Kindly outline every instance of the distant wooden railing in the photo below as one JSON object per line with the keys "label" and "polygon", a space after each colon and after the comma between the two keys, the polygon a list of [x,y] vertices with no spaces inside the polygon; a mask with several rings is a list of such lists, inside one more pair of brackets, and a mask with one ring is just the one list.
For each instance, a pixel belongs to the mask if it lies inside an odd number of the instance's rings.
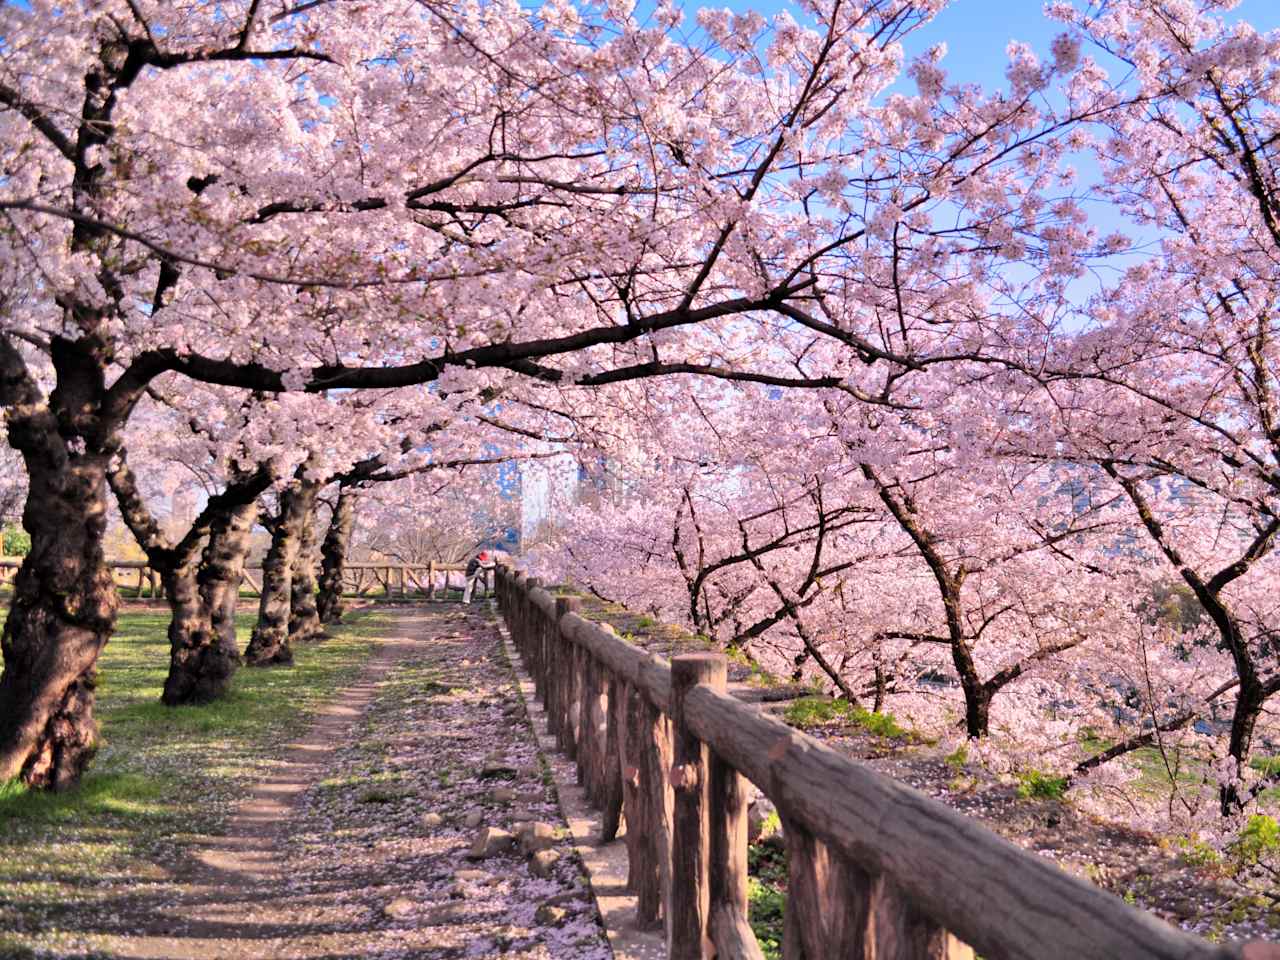
{"label": "distant wooden railing", "polygon": [[759,960],[762,955],[748,922],[747,779],[775,804],[783,822],[789,862],[783,950],[785,960],[960,960],[978,953],[988,960],[1220,960],[1276,957],[1273,945],[1215,945],[1183,932],[1000,838],[970,818],[855,761],[726,693],[726,658],[716,654],[677,656],[669,663],[620,639],[609,625],[590,622],[576,613],[577,598],[552,596],[534,580],[502,566],[497,577],[498,598],[512,637],[546,708],[548,730],[575,764],[587,799],[602,812],[604,843],[614,839],[625,816],[630,889],[637,897],[638,923],[655,925],[664,919],[671,960]]}
{"label": "distant wooden railing", "polygon": [[[364,597],[380,590],[384,597],[408,597],[416,594],[430,600],[447,597],[449,589],[462,590],[465,586],[465,564],[433,562],[425,564],[362,563],[347,563],[344,568],[344,593]],[[148,591],[152,597],[160,597],[162,590],[159,575],[145,561],[107,560],[117,583],[123,586],[134,586],[139,597]],[[242,574],[241,584],[257,595],[261,594],[261,564],[247,565]],[[0,584],[14,578],[21,563],[21,558],[0,557]],[[493,572],[489,571],[481,596],[492,594],[494,590]],[[461,574],[457,583],[451,582],[453,573]],[[136,584],[129,583],[136,575]]]}

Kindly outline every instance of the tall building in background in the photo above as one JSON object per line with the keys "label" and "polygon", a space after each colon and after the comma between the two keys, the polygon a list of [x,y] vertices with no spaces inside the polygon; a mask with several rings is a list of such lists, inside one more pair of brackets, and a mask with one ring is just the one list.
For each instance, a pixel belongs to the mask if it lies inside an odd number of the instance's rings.
{"label": "tall building in background", "polygon": [[567,455],[541,460],[520,461],[519,478],[520,518],[520,550],[536,538],[541,527],[555,518],[556,512],[577,502],[580,484],[580,468],[576,458]]}

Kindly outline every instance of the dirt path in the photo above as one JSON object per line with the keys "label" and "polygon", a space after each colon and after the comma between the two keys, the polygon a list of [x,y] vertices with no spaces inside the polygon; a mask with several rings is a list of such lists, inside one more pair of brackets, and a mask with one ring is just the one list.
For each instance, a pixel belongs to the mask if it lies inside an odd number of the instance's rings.
{"label": "dirt path", "polygon": [[217,887],[243,888],[279,882],[282,866],[276,849],[306,788],[323,779],[334,758],[337,745],[349,739],[355,726],[373,700],[385,675],[400,661],[408,658],[417,643],[431,640],[424,617],[405,618],[394,629],[397,635],[380,638],[356,685],[343,689],[340,699],[319,709],[317,720],[304,737],[288,747],[277,775],[257,785],[229,824],[226,837],[210,838],[195,854],[195,861],[187,867],[189,880]]}
{"label": "dirt path", "polygon": [[561,828],[553,796],[543,785],[537,752],[490,618],[452,607],[400,609],[357,682],[327,707],[304,737],[287,748],[279,773],[257,786],[235,814],[225,837],[196,839],[189,862],[167,865],[175,882],[129,896],[93,956],[174,960],[371,957],[505,957],[601,960],[610,956],[595,911],[583,893],[579,866],[556,833],[551,866],[536,878],[517,848],[472,861],[465,854],[485,826],[510,829],[516,821],[538,820]]}

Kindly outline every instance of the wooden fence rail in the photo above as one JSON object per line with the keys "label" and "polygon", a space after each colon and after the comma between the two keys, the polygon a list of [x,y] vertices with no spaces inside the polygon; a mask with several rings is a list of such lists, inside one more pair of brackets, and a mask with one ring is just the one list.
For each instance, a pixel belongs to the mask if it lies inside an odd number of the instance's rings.
{"label": "wooden fence rail", "polygon": [[[465,563],[432,562],[425,564],[368,563],[347,563],[344,567],[344,592],[362,597],[380,590],[383,596],[407,597],[414,593],[425,595],[428,600],[435,600],[438,592],[445,598],[452,587],[461,590],[465,587]],[[162,589],[158,574],[145,561],[107,560],[117,581],[125,586],[134,586],[140,598],[148,588],[152,597],[159,597]],[[255,594],[261,595],[261,564],[244,566],[241,584]],[[21,564],[21,558],[2,557],[0,561],[0,583],[12,580]],[[494,574],[490,570],[479,596],[494,593]],[[129,583],[136,575],[136,584]],[[456,580],[451,576],[458,573]]]}
{"label": "wooden fence rail", "polygon": [[785,960],[958,960],[979,954],[987,960],[1230,960],[1276,957],[1273,945],[1216,945],[1183,932],[1015,846],[941,803],[866,767],[726,693],[726,660],[716,653],[677,657],[669,663],[622,640],[611,627],[578,616],[576,598],[553,596],[525,574],[499,567],[497,596],[515,644],[546,708],[549,732],[574,761],[586,796],[602,813],[607,843],[625,818],[630,890],[637,896],[638,923],[665,926],[671,960],[759,960],[762,955],[748,922],[747,857],[747,780],[774,802],[784,825],[789,867],[783,949]]}

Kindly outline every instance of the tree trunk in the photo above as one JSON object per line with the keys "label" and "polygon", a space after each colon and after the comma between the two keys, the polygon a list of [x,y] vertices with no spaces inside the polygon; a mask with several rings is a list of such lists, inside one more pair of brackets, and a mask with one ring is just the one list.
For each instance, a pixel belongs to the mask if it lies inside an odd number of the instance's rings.
{"label": "tree trunk", "polygon": [[289,622],[291,610],[292,573],[302,538],[302,530],[310,515],[318,487],[316,482],[299,477],[280,495],[280,514],[274,525],[272,543],[263,565],[263,579],[258,621],[245,653],[246,662],[253,666],[287,665],[292,663],[293,657],[289,642]]}
{"label": "tree trunk", "polygon": [[[251,474],[234,475],[223,492],[212,497],[176,546],[171,544],[146,504],[122,449],[114,460],[108,478],[126,523],[147,555],[150,566],[160,573],[170,607],[170,667],[161,698],[166,705],[204,704],[224,695],[241,660],[235,642],[233,620],[229,644],[214,622],[223,597],[217,586],[219,578],[235,573],[234,589],[238,589],[240,566],[225,571],[218,564],[219,545],[234,515],[251,507],[272,479],[266,468]],[[242,564],[245,542],[238,547]],[[196,570],[204,543],[204,560]],[[247,540],[248,527],[241,538]]]}
{"label": "tree trunk", "polygon": [[225,694],[240,659],[233,649],[230,658],[214,631],[208,609],[202,601],[193,557],[165,571],[163,575],[171,613],[168,635],[170,643],[170,666],[162,694],[162,702],[168,705],[197,704],[210,702]]}
{"label": "tree trunk", "polygon": [[103,377],[89,344],[58,342],[53,355],[59,383],[47,403],[16,351],[6,340],[0,347],[0,398],[8,407],[8,440],[23,455],[30,484],[22,521],[32,543],[15,579],[13,599],[0,643],[5,668],[0,676],[0,782],[17,777],[30,787],[61,789],[74,784],[95,753],[97,729],[92,713],[97,659],[113,630],[118,604],[114,581],[105,562],[103,545],[108,505],[107,471],[113,427],[102,415]]}
{"label": "tree trunk", "polygon": [[[1274,525],[1263,528],[1240,558],[1206,579],[1188,564],[1155,515],[1136,481],[1120,473],[1113,461],[1101,461],[1102,468],[1126,493],[1148,533],[1170,563],[1179,573],[1219,632],[1219,649],[1231,654],[1239,683],[1233,715],[1228,754],[1235,762],[1235,774],[1240,776],[1248,762],[1257,721],[1268,698],[1276,692],[1275,680],[1264,685],[1259,676],[1254,654],[1233,611],[1222,595],[1227,586],[1246,573],[1254,562],[1271,552],[1276,532]],[[1238,813],[1245,803],[1235,782],[1220,782],[1220,811],[1224,818]]]}
{"label": "tree trunk", "polygon": [[340,622],[344,608],[343,597],[343,584],[345,563],[349,544],[354,525],[358,493],[355,489],[344,486],[339,488],[339,494],[321,550],[322,558],[318,612],[321,622],[325,624]]}
{"label": "tree trunk", "polygon": [[989,732],[989,726],[991,695],[984,685],[979,684],[975,687],[968,683],[962,683],[965,699],[965,719],[966,731],[969,738],[979,738],[987,736]]}
{"label": "tree trunk", "polygon": [[[1267,693],[1255,674],[1250,673],[1247,678],[1243,678],[1238,691],[1233,714],[1228,753],[1234,759],[1237,774],[1243,773],[1248,764],[1255,728],[1267,699]],[[1219,784],[1220,812],[1225,818],[1236,814],[1244,807],[1246,800],[1241,795],[1236,781]]]}
{"label": "tree trunk", "polygon": [[192,556],[166,573],[165,582],[172,616],[169,631],[171,649],[170,668],[161,700],[168,705],[208,703],[225,695],[241,660],[236,641],[234,623],[235,603],[252,523],[257,511],[256,501],[210,511],[201,517],[209,522],[209,537],[197,571]]}
{"label": "tree trunk", "polygon": [[236,634],[235,618],[240,586],[250,546],[251,532],[260,510],[258,501],[252,501],[214,518],[198,576],[203,603],[210,613],[212,627],[224,656],[238,664],[241,660]]}
{"label": "tree trunk", "polygon": [[324,629],[317,610],[315,511],[316,499],[314,495],[301,527],[299,544],[291,574],[291,606],[288,630],[290,644],[315,641],[323,637]]}

